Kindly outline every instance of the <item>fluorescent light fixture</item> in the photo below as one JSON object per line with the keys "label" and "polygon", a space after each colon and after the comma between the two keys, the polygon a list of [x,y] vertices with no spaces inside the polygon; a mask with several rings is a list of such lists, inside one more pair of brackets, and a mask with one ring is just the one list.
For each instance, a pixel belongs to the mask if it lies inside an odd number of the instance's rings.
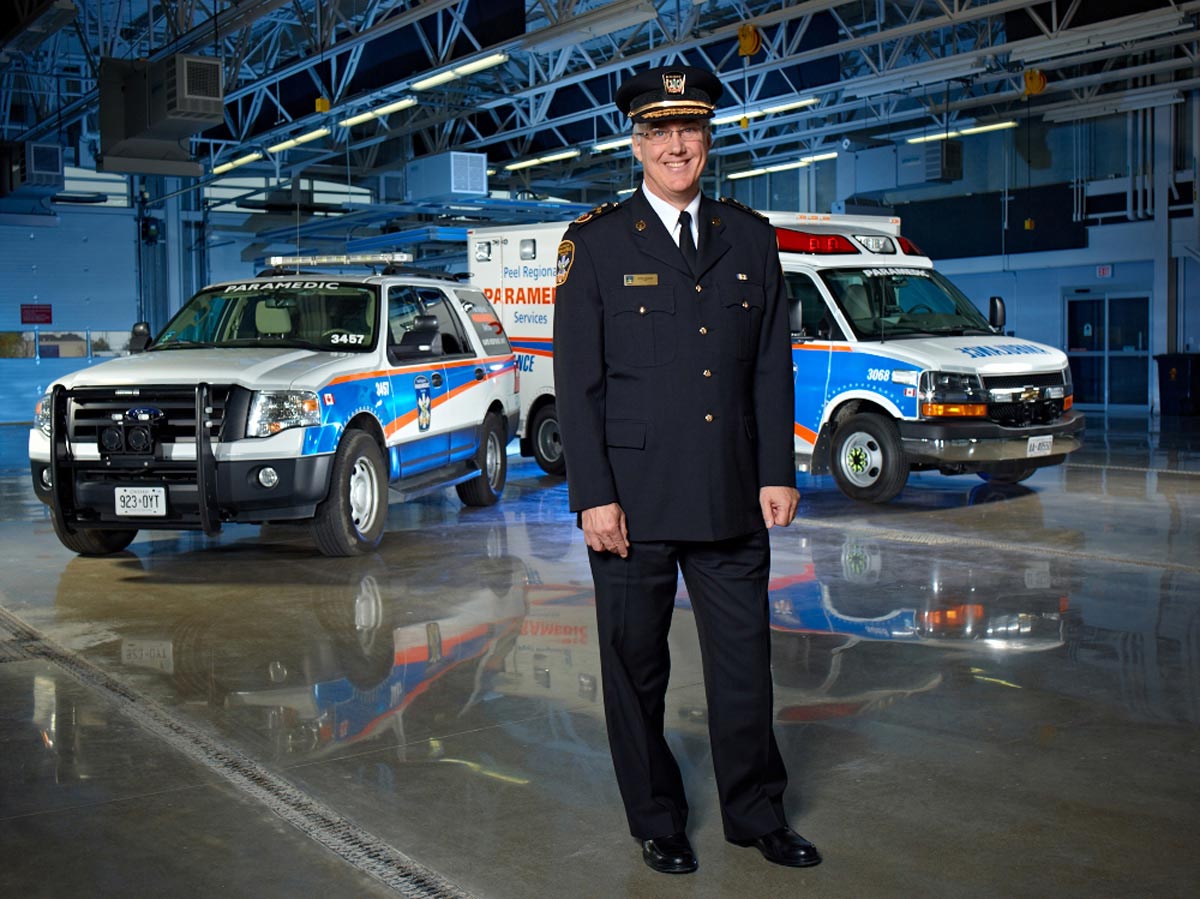
{"label": "fluorescent light fixture", "polygon": [[531,167],[541,164],[559,161],[580,156],[580,150],[576,149],[570,149],[515,163],[504,166],[506,171],[514,171]]}
{"label": "fluorescent light fixture", "polygon": [[716,117],[711,120],[711,125],[718,126],[739,121],[743,118],[755,118],[765,115],[780,113],[817,104],[819,100],[813,97],[763,107],[756,107],[738,112],[730,112]]}
{"label": "fluorescent light fixture", "polygon": [[508,61],[510,55],[502,52],[496,53],[464,65],[454,67],[450,70],[458,77],[464,77],[468,75],[494,67]]}
{"label": "fluorescent light fixture", "polygon": [[349,127],[388,115],[415,106],[418,102],[415,97],[409,96],[339,121],[339,126]]}
{"label": "fluorescent light fixture", "polygon": [[915,144],[942,140],[951,138],[1014,128],[1018,127],[1018,122],[1011,120],[983,125],[978,125],[910,137],[906,139],[906,143]]}
{"label": "fluorescent light fixture", "polygon": [[261,159],[265,155],[259,151],[254,151],[212,168],[213,175],[220,175],[233,169]]}
{"label": "fluorescent light fixture", "polygon": [[739,121],[743,118],[757,118],[765,113],[761,110],[747,110],[715,117],[709,122],[713,126],[718,126]]}
{"label": "fluorescent light fixture", "polygon": [[809,97],[798,100],[765,108],[761,111],[765,114],[776,114],[814,105],[818,104],[819,100],[814,97]]}
{"label": "fluorescent light fixture", "polygon": [[748,170],[736,173],[731,173],[725,177],[729,180],[738,180],[744,178],[753,177],[758,175],[767,174],[767,168],[755,168],[757,169]]}
{"label": "fluorescent light fixture", "polygon": [[986,61],[980,56],[960,55],[912,64],[877,75],[860,77],[843,83],[843,93],[846,97],[860,99],[893,92],[898,92],[970,78],[988,71]]}
{"label": "fluorescent light fixture", "polygon": [[618,196],[622,196],[629,195],[635,192],[638,188],[625,188],[617,191]]}
{"label": "fluorescent light fixture", "polygon": [[267,152],[274,153],[278,152],[330,135],[330,129],[321,127],[271,146],[267,148]]}
{"label": "fluorescent light fixture", "polygon": [[594,145],[591,151],[597,153],[617,149],[628,146],[632,143],[631,137],[625,137]]}
{"label": "fluorescent light fixture", "polygon": [[1136,111],[1163,106],[1167,106],[1183,102],[1183,98],[1179,90],[1160,90],[1139,94],[1135,90],[1106,97],[1100,97],[1086,102],[1064,105],[1044,112],[1043,119],[1048,122],[1057,123],[1070,122],[1109,115]]}
{"label": "fluorescent light fixture", "polygon": [[729,180],[736,180],[771,173],[796,169],[808,166],[814,163],[834,159],[839,155],[836,151],[822,153],[806,156],[792,162],[776,164],[735,173],[724,176]]}
{"label": "fluorescent light fixture", "polygon": [[585,13],[568,17],[554,25],[525,34],[524,48],[538,52],[547,52],[604,36],[623,29],[654,20],[659,15],[655,6],[650,0],[617,0]]}
{"label": "fluorescent light fixture", "polygon": [[425,90],[457,79],[459,77],[451,70],[447,70],[438,74],[412,83],[411,88],[414,90]]}
{"label": "fluorescent light fixture", "polygon": [[452,67],[442,72],[412,83],[411,90],[424,90],[497,66],[509,60],[509,54],[501,52],[492,54],[474,61]]}
{"label": "fluorescent light fixture", "polygon": [[1163,9],[1153,12],[1143,12],[1090,25],[1065,29],[1052,36],[1040,36],[1008,43],[1009,60],[1027,63],[1054,59],[1086,51],[1117,45],[1125,45],[1141,39],[1158,37],[1168,33],[1194,29],[1191,20],[1178,9]]}

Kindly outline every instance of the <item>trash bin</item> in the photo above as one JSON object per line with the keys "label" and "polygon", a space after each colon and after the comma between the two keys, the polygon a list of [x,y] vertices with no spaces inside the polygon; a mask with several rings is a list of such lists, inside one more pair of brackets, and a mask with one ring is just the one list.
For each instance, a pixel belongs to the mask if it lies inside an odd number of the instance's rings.
{"label": "trash bin", "polygon": [[1159,380],[1160,414],[1166,416],[1189,416],[1200,415],[1200,353],[1169,353],[1154,356],[1158,364]]}

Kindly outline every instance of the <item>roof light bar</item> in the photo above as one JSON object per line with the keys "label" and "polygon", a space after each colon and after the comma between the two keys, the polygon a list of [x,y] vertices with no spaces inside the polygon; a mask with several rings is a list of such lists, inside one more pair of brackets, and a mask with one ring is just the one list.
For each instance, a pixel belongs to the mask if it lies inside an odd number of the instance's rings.
{"label": "roof light bar", "polygon": [[268,264],[273,267],[308,265],[383,265],[408,263],[413,260],[412,253],[395,252],[380,254],[346,254],[295,256],[268,256]]}
{"label": "roof light bar", "polygon": [[847,238],[839,234],[820,234],[776,227],[776,233],[778,249],[782,252],[794,252],[812,255],[838,255],[861,254],[860,250]]}

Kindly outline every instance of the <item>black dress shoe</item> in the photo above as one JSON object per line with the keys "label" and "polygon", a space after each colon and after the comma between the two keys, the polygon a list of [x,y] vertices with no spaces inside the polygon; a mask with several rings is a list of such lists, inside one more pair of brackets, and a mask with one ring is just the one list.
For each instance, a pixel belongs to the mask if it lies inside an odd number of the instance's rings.
{"label": "black dress shoe", "polygon": [[748,840],[730,840],[738,846],[755,846],[769,862],[794,867],[812,866],[821,863],[821,856],[814,845],[785,825],[760,837]]}
{"label": "black dress shoe", "polygon": [[694,872],[698,866],[698,860],[685,833],[680,832],[666,836],[642,841],[643,858],[648,867],[660,873],[679,874]]}

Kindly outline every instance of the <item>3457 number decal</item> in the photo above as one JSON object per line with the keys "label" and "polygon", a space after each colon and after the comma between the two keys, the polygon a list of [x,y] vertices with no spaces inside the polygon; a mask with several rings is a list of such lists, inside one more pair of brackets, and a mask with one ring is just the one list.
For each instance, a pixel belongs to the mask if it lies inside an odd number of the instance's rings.
{"label": "3457 number decal", "polygon": [[361,334],[341,333],[336,333],[330,336],[330,342],[336,345],[340,344],[355,345],[363,344],[365,340],[365,335]]}
{"label": "3457 number decal", "polygon": [[867,381],[891,381],[892,373],[891,369],[874,368],[870,368],[867,372]]}

